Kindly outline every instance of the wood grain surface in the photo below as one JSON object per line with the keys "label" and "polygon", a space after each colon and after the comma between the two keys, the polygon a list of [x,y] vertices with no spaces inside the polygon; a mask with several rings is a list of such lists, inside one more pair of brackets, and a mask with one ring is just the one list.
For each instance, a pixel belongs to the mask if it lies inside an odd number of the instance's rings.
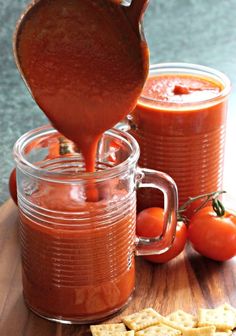
{"label": "wood grain surface", "polygon": [[[133,300],[127,308],[121,314],[108,321],[120,321],[120,316],[126,314],[148,307],[153,307],[164,315],[177,309],[181,309],[194,313],[198,307],[214,307],[222,303],[227,302],[236,307],[236,258],[224,263],[214,262],[202,257],[187,247],[186,251],[174,260],[165,265],[153,265],[144,261],[141,257],[137,258],[137,270],[136,289]],[[11,201],[9,201],[0,208],[0,336],[61,336],[90,335],[88,326],[70,325],[62,325],[44,320],[32,313],[25,307],[22,295],[20,256],[18,237],[18,227],[17,210]]]}

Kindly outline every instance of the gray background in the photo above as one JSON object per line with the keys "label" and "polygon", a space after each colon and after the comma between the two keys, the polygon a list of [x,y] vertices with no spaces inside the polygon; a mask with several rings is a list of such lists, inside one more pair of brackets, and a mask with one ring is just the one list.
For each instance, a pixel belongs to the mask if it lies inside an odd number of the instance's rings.
{"label": "gray background", "polygon": [[[150,5],[145,16],[144,26],[151,53],[151,63],[164,62],[185,62],[196,63],[216,68],[229,76],[233,85],[233,89],[230,99],[227,135],[226,158],[227,166],[225,172],[225,186],[236,196],[234,175],[236,171],[235,161],[236,125],[235,109],[236,105],[236,93],[234,89],[236,82],[236,0],[150,0]],[[12,57],[11,46],[12,35],[16,21],[27,1],[23,0],[0,0],[0,149],[1,153],[0,168],[0,205],[9,197],[7,185],[10,171],[14,165],[11,152],[15,140],[24,132],[44,123],[46,119],[34,103],[18,74]]]}

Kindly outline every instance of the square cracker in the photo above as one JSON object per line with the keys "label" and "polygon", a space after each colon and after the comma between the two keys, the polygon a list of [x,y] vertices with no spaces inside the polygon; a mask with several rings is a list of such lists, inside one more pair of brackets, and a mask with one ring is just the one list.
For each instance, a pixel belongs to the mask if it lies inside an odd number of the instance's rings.
{"label": "square cracker", "polygon": [[235,323],[234,328],[236,328],[236,309],[234,307],[227,303],[224,304],[219,306],[218,305],[217,309],[221,309],[225,312],[227,311],[231,311],[234,315],[235,319]]}
{"label": "square cracker", "polygon": [[162,324],[158,324],[144,329],[136,332],[135,335],[136,336],[173,336],[177,336],[181,335],[181,332],[166,325]]}
{"label": "square cracker", "polygon": [[146,308],[146,309],[140,311],[124,317],[122,318],[122,322],[130,329],[137,331],[148,327],[157,324],[162,321],[163,317],[163,316],[156,312],[154,309],[150,308]]}
{"label": "square cracker", "polygon": [[193,328],[197,326],[197,318],[194,316],[181,310],[178,310],[170,314],[165,317],[165,324],[168,324],[168,321],[172,322],[169,325],[177,329],[188,328]]}
{"label": "square cracker", "polygon": [[204,326],[209,326],[213,325],[215,326],[217,331],[226,331],[234,329],[235,325],[235,315],[233,311],[229,309],[225,309],[218,307],[219,308],[211,309],[199,309],[198,314],[198,325],[199,327]]}
{"label": "square cracker", "polygon": [[122,323],[117,323],[115,324],[107,324],[91,325],[90,327],[91,333],[95,336],[95,333],[100,332],[109,332],[107,333],[114,332],[125,332],[127,331],[125,325]]}
{"label": "square cracker", "polygon": [[229,304],[227,303],[225,303],[217,307],[217,309],[230,310],[236,315],[236,308],[235,308]]}
{"label": "square cracker", "polygon": [[94,336],[134,336],[134,332],[133,330],[129,331],[113,331],[101,330],[99,331],[93,331],[92,334]]}
{"label": "square cracker", "polygon": [[191,328],[185,328],[182,333],[183,336],[214,336],[216,328],[213,326],[206,326],[208,327]]}

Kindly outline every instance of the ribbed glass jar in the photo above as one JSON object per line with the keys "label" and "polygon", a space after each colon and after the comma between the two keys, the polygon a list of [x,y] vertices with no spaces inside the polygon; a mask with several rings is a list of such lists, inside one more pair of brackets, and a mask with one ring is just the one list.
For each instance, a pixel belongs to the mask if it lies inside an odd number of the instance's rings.
{"label": "ribbed glass jar", "polygon": [[[43,317],[64,323],[87,323],[101,320],[115,313],[127,304],[131,298],[135,285],[135,254],[147,254],[160,253],[170,247],[174,237],[176,222],[177,196],[175,183],[167,176],[154,171],[136,169],[139,156],[139,146],[131,135],[115,130],[107,131],[102,137],[98,147],[96,159],[96,171],[92,173],[85,172],[84,160],[75,145],[50,126],[45,126],[27,133],[18,140],[14,149],[17,171],[17,190],[20,219],[20,236],[22,256],[23,289],[25,301],[31,310]],[[166,200],[164,233],[159,237],[149,239],[136,237],[135,232],[136,210],[136,188],[151,185],[162,190]]]}
{"label": "ribbed glass jar", "polygon": [[[92,177],[84,172],[84,162],[80,153],[74,151],[72,143],[65,139],[54,130],[46,127],[29,133],[16,144],[15,151],[17,160],[18,200],[20,212],[20,234],[22,250],[23,278],[24,297],[29,307],[42,316],[61,321],[76,321],[97,320],[115,312],[127,303],[132,294],[134,287],[134,253],[136,202],[134,171],[139,151],[134,152],[131,143],[122,139],[118,134],[115,138],[108,133],[103,139],[99,147],[100,152],[97,159],[97,172]],[[127,163],[118,167],[116,171],[106,169],[124,160],[129,159]]]}
{"label": "ribbed glass jar", "polygon": [[[161,94],[164,98],[159,101],[155,96],[155,86],[151,88],[141,95],[131,121],[132,130],[130,132],[139,143],[141,153],[139,163],[140,167],[146,167],[162,171],[170,175],[176,182],[179,195],[180,206],[191,197],[222,189],[227,107],[230,84],[229,79],[219,71],[206,67],[192,64],[178,63],[167,63],[150,66],[149,80],[155,79],[155,83],[160,83],[157,90],[162,87],[162,80],[164,88]],[[171,86],[176,77],[182,76],[191,82],[192,79],[215,85],[221,89],[217,96],[211,97],[211,92],[203,97],[196,87],[190,88],[196,95],[193,102],[184,99],[188,94],[185,87],[176,88],[180,91],[174,102],[166,99],[165,95],[173,94]],[[152,193],[142,190],[138,196],[138,210],[148,207],[162,204],[162,196],[156,192]],[[192,205],[187,214],[191,216],[193,210],[198,206],[197,202]],[[165,81],[169,81],[167,86]]]}

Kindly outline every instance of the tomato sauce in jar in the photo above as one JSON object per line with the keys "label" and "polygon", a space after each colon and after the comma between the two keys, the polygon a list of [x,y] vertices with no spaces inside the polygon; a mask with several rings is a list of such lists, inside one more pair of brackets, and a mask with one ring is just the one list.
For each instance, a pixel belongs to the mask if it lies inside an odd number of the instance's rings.
{"label": "tomato sauce in jar", "polygon": [[[85,323],[98,321],[113,314],[126,305],[132,297],[135,284],[135,238],[136,202],[135,171],[139,153],[138,143],[128,134],[109,130],[102,137],[96,158],[96,173],[87,173],[83,157],[74,146],[73,142],[63,138],[61,134],[50,126],[45,126],[24,134],[15,144],[15,156],[17,164],[17,189],[20,220],[20,236],[22,255],[23,293],[28,307],[41,316],[53,320],[66,323]],[[88,197],[95,189],[97,198],[91,201]]]}
{"label": "tomato sauce in jar", "polygon": [[[195,65],[181,64],[164,64],[152,67],[138,104],[133,114],[132,127],[131,133],[139,143],[141,151],[141,155],[139,163],[141,167],[146,167],[166,172],[177,182],[180,206],[191,197],[218,190],[222,188],[227,104],[227,100],[230,88],[229,80],[221,73],[212,69]],[[144,188],[138,195],[138,209],[140,210],[148,207],[162,205],[162,198],[157,192],[147,193]],[[191,216],[193,210],[199,205],[197,201],[190,208],[187,214]]]}
{"label": "tomato sauce in jar", "polygon": [[[125,200],[129,204],[128,209],[130,213],[121,214],[117,209],[110,214],[118,218],[105,220],[109,205],[105,201],[75,206],[76,202],[74,201],[74,210],[85,218],[76,220],[67,213],[72,210],[66,206],[74,200],[69,198],[71,191],[67,188],[61,187],[55,190],[58,196],[54,196],[53,206],[54,212],[57,201],[57,215],[53,217],[48,211],[42,211],[40,215],[33,212],[27,216],[26,211],[20,211],[21,229],[21,242],[24,247],[22,256],[23,284],[25,300],[29,307],[40,315],[58,320],[67,320],[73,322],[98,320],[117,311],[129,301],[134,289],[135,274],[134,257],[135,204],[134,197]],[[119,206],[123,208],[124,200],[120,194]],[[51,208],[45,202],[45,197],[40,207]],[[96,221],[93,228],[92,220]],[[98,217],[103,218],[99,223]],[[58,219],[59,215],[65,219]],[[73,193],[75,197],[76,187]],[[88,217],[87,221],[85,213]]]}

